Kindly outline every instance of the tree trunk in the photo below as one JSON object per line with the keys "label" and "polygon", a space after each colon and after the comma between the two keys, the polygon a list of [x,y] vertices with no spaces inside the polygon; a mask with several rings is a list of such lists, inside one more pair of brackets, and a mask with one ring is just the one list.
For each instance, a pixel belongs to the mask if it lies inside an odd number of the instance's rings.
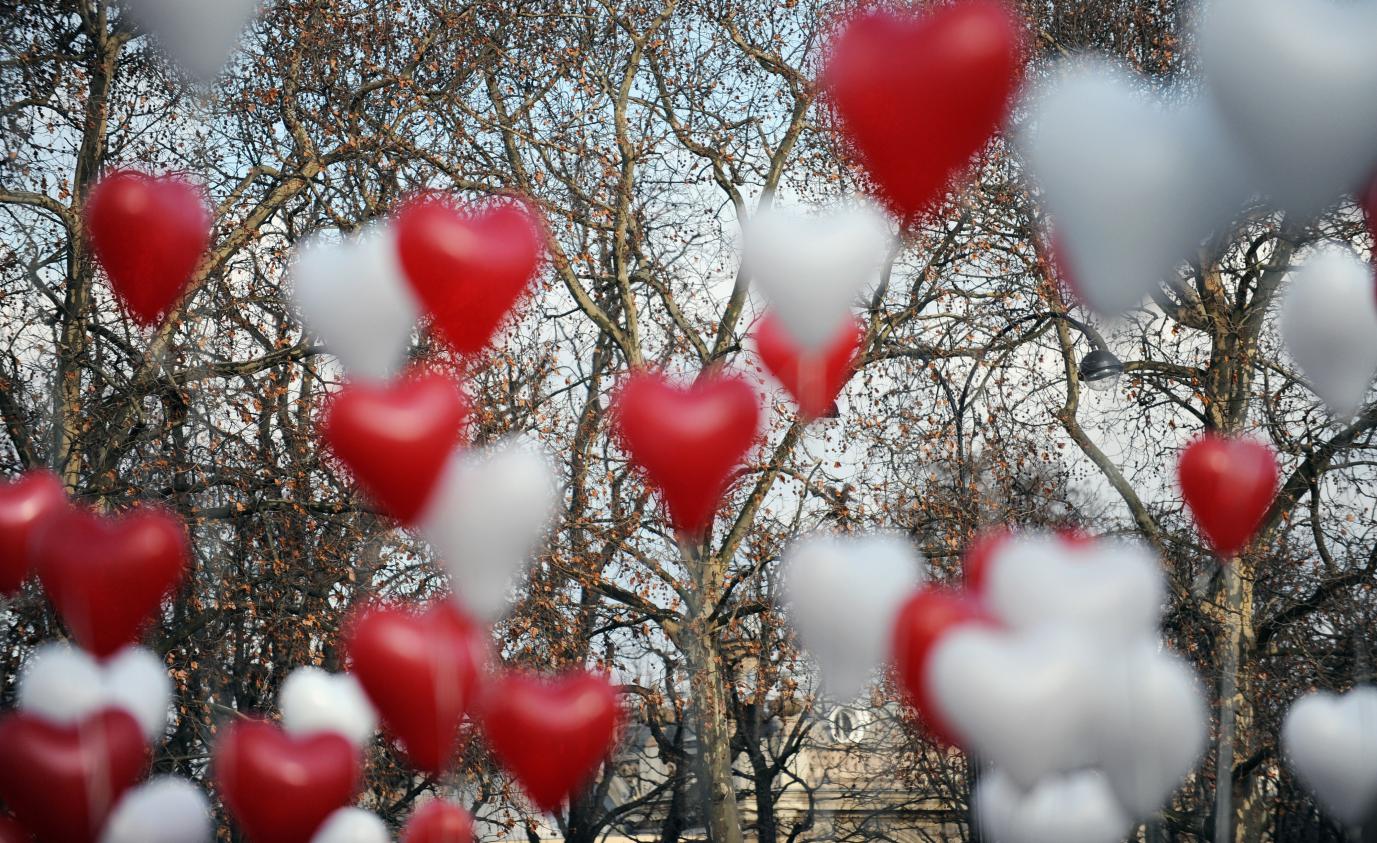
{"label": "tree trunk", "polygon": [[686,635],[684,651],[688,659],[697,725],[698,761],[706,795],[704,813],[710,840],[714,843],[744,843],[732,772],[731,737],[729,732],[725,689],[721,657],[712,641],[698,629]]}

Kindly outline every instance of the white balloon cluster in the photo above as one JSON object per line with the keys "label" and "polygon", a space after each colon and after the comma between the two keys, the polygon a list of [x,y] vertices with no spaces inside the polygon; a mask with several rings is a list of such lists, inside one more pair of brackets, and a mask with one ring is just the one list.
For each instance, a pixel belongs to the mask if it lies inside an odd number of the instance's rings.
{"label": "white balloon cluster", "polygon": [[1290,765],[1328,811],[1336,818],[1350,827],[1361,826],[1377,812],[1377,687],[1356,687],[1343,695],[1320,692],[1305,696],[1293,703],[1285,719],[1281,734],[1282,749]]}

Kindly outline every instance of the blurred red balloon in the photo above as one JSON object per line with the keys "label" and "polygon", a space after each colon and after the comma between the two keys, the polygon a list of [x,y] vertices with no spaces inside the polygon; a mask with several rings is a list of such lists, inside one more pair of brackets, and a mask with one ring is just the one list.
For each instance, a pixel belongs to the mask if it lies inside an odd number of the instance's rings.
{"label": "blurred red balloon", "polygon": [[479,684],[480,640],[475,626],[448,602],[438,602],[420,611],[398,606],[368,606],[347,625],[344,643],[353,673],[366,691],[389,732],[400,741],[409,760],[419,769],[438,775],[447,769],[462,746],[461,724],[477,693]]}
{"label": "blurred red balloon", "polygon": [[511,772],[534,803],[544,811],[554,811],[564,800],[588,782],[612,750],[621,717],[616,690],[606,679],[585,673],[574,673],[552,681],[512,674],[493,681],[483,693],[482,724],[487,740],[498,760]]}
{"label": "blurred red balloon", "polygon": [[706,375],[685,389],[672,384],[658,373],[644,372],[630,376],[613,403],[618,433],[633,461],[644,469],[649,480],[661,492],[677,529],[692,532],[708,526],[729,483],[730,476],[756,439],[760,413],[756,394],[747,382],[732,376]]}
{"label": "blurred red balloon", "polygon": [[0,815],[0,843],[29,843],[32,839],[25,829],[11,818]]}
{"label": "blurred red balloon", "polygon": [[508,313],[533,282],[543,253],[542,228],[525,204],[505,201],[482,208],[461,208],[442,197],[428,194],[403,205],[395,220],[398,253],[405,274],[425,309],[429,312],[442,339],[459,354],[471,355],[484,350]]}
{"label": "blurred red balloon", "polygon": [[[150,761],[142,729],[131,715],[119,709],[105,709],[73,725],[59,725],[28,714],[16,713],[0,718],[0,798],[26,829],[44,843],[95,843],[107,817],[122,794],[141,778]],[[15,840],[28,839],[20,834]]]}
{"label": "blurred red balloon", "polygon": [[473,843],[473,822],[467,811],[453,804],[438,799],[429,802],[415,811],[403,830],[399,843]]}
{"label": "blurred red balloon", "polygon": [[93,251],[109,277],[114,292],[135,319],[145,325],[159,324],[183,292],[210,242],[211,217],[196,187],[174,176],[154,177],[134,171],[118,171],[101,180],[90,192],[85,208],[85,223]]}
{"label": "blurred red balloon", "polygon": [[998,552],[1013,536],[1013,532],[1009,527],[1001,525],[987,529],[978,534],[967,547],[962,557],[962,563],[965,587],[972,593],[979,593],[984,586],[991,561]]}
{"label": "blurred red balloon", "polygon": [[1003,3],[990,0],[960,0],[922,14],[877,8],[857,14],[834,38],[821,82],[859,159],[878,186],[880,196],[906,221],[930,211],[1002,124],[1021,81],[1023,33],[1017,15]]}
{"label": "blurred red balloon", "polygon": [[335,455],[345,463],[367,493],[386,512],[406,524],[414,523],[421,515],[458,443],[469,408],[457,383],[440,373],[414,373],[386,385],[358,382],[347,383],[327,404],[320,429],[321,437]]}
{"label": "blurred red balloon", "polygon": [[753,334],[755,345],[764,365],[797,402],[802,417],[807,421],[826,415],[844,386],[853,374],[863,330],[859,322],[852,318],[828,348],[821,355],[802,352],[776,317],[767,313],[759,322]]}
{"label": "blurred red balloon", "polygon": [[259,721],[236,721],[223,729],[215,744],[212,761],[218,790],[229,812],[253,843],[306,843],[331,813],[352,802],[361,768],[352,746],[339,734],[324,733],[303,737],[290,736],[274,725]]}
{"label": "blurred red balloon", "polygon": [[1220,557],[1226,560],[1244,549],[1254,536],[1276,492],[1278,480],[1277,466],[1272,450],[1262,443],[1248,439],[1234,439],[1208,434],[1189,445],[1182,453],[1178,465],[1178,477],[1185,501],[1201,530]]}
{"label": "blurred red balloon", "polygon": [[61,482],[51,473],[41,469],[27,472],[15,481],[0,484],[0,595],[12,595],[19,590],[31,569],[31,540],[44,521],[62,511],[67,499]]}
{"label": "blurred red balloon", "polygon": [[173,515],[158,508],[142,508],[117,517],[102,516],[78,507],[64,507],[44,522],[34,536],[31,550],[36,570],[48,596],[76,642],[97,658],[106,658],[138,640],[144,628],[156,614],[164,598],[174,590],[185,576],[190,552],[183,523]]}
{"label": "blurred red balloon", "polygon": [[943,722],[927,688],[926,675],[929,659],[933,648],[947,633],[960,626],[975,623],[991,625],[995,623],[978,602],[966,593],[929,585],[921,589],[902,607],[896,620],[892,642],[894,664],[899,682],[912,706],[939,741],[949,745],[957,743],[949,726]]}

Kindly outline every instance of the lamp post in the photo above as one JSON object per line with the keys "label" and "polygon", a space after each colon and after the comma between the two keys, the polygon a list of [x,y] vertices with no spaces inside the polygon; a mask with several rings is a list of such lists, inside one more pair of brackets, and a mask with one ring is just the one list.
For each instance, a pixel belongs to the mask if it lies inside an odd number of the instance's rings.
{"label": "lamp post", "polygon": [[1083,357],[1079,366],[1079,376],[1089,389],[1097,391],[1109,391],[1115,388],[1125,368],[1123,362],[1105,347],[1097,347]]}

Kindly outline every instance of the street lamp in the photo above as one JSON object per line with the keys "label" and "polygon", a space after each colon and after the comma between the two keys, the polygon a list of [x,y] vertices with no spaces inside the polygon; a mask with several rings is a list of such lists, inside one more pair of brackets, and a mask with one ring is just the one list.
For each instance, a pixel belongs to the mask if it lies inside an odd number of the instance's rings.
{"label": "street lamp", "polygon": [[1097,391],[1108,391],[1114,389],[1124,371],[1124,363],[1106,348],[1096,348],[1083,357],[1079,366],[1079,376],[1089,389]]}

